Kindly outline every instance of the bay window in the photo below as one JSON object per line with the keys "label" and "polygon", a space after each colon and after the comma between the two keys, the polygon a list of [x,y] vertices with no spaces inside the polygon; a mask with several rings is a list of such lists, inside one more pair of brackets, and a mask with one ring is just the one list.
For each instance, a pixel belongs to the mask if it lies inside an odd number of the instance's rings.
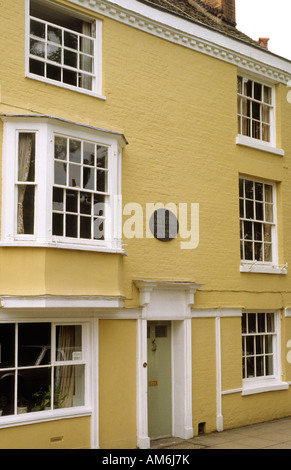
{"label": "bay window", "polygon": [[7,116],[2,118],[4,122],[3,183],[1,244],[34,245],[97,250],[121,251],[121,152],[125,142],[124,136],[121,134],[59,120],[51,117],[21,116]]}

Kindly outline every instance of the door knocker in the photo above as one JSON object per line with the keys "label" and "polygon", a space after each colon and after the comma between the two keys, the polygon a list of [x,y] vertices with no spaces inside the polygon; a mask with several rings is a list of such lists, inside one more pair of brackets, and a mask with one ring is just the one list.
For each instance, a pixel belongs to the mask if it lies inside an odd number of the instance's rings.
{"label": "door knocker", "polygon": [[157,349],[156,339],[155,338],[152,342],[153,345],[152,350],[154,353]]}

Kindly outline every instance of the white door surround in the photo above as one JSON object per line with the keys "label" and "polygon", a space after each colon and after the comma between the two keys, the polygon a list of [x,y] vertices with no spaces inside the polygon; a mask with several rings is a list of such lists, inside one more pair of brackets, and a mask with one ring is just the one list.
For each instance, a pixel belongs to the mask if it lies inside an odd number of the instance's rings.
{"label": "white door surround", "polygon": [[167,320],[172,321],[172,434],[177,437],[188,439],[193,437],[192,416],[192,385],[191,334],[191,307],[194,303],[194,294],[201,285],[188,282],[134,281],[140,292],[140,304],[142,308],[141,318],[137,320],[137,446],[141,449],[150,448],[150,439],[148,435],[147,375],[147,320]]}

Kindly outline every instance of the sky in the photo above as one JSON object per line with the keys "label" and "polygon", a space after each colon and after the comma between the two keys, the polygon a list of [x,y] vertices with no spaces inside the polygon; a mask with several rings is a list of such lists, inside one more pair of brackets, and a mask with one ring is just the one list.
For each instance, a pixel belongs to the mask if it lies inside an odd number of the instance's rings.
{"label": "sky", "polygon": [[236,0],[236,14],[237,28],[249,36],[253,39],[257,40],[261,37],[269,37],[269,50],[274,53],[290,60],[291,60],[291,0]]}

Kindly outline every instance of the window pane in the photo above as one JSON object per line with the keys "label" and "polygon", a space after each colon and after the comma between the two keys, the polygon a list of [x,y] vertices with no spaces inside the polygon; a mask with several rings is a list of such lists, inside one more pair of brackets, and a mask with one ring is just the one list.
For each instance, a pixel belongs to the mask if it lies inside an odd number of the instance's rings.
{"label": "window pane", "polygon": [[91,203],[92,197],[91,193],[81,192],[80,195],[80,213],[83,214],[91,215],[92,209],[92,205]]}
{"label": "window pane", "polygon": [[263,239],[263,232],[262,228],[263,228],[262,224],[258,223],[254,223],[254,239],[258,241],[262,241]]}
{"label": "window pane", "polygon": [[97,190],[101,192],[106,192],[107,190],[107,172],[102,170],[97,170]]}
{"label": "window pane", "polygon": [[80,238],[89,239],[93,238],[92,237],[91,232],[91,218],[89,217],[80,217]]}
{"label": "window pane", "polygon": [[18,203],[17,226],[17,234],[34,234],[34,219],[35,189],[34,185],[18,185]]}
{"label": "window pane", "polygon": [[272,89],[270,87],[264,86],[264,102],[268,104],[272,104]]}
{"label": "window pane", "polygon": [[265,201],[269,203],[272,203],[273,201],[273,187],[270,185],[266,184],[264,185],[265,187]]}
{"label": "window pane", "polygon": [[253,260],[253,243],[251,242],[245,242],[244,246],[245,256],[245,260]]}
{"label": "window pane", "polygon": [[17,414],[22,414],[22,413],[38,411],[50,406],[50,399],[49,394],[44,391],[48,391],[51,383],[51,368],[34,368],[30,369],[19,370],[17,397]]}
{"label": "window pane", "polygon": [[57,44],[62,44],[62,30],[58,28],[48,25],[48,40]]}
{"label": "window pane", "polygon": [[62,137],[58,136],[55,136],[55,145],[54,150],[55,154],[54,155],[55,159],[64,160],[66,160],[67,154],[67,138]]}
{"label": "window pane", "polygon": [[265,318],[265,313],[258,313],[257,318],[258,316],[258,332],[264,332],[266,331]]}
{"label": "window pane", "polygon": [[265,338],[265,350],[266,354],[272,353],[273,351],[273,336],[271,335],[266,335]]}
{"label": "window pane", "polygon": [[70,32],[65,31],[64,34],[64,45],[72,49],[78,50],[78,36]]}
{"label": "window pane", "polygon": [[253,181],[247,180],[245,180],[245,197],[248,199],[254,199],[254,190],[253,192],[254,186]]}
{"label": "window pane", "polygon": [[48,323],[25,323],[23,324],[19,324],[18,329],[18,362],[19,366],[45,365],[50,363],[50,354],[51,332],[51,325]]}
{"label": "window pane", "polygon": [[81,141],[77,140],[70,139],[69,148],[69,158],[71,162],[80,163],[81,163]]}
{"label": "window pane", "polygon": [[51,61],[56,62],[60,64],[62,63],[62,49],[59,47],[51,45],[47,45],[47,59]]}
{"label": "window pane", "polygon": [[58,236],[62,236],[64,235],[63,230],[63,217],[65,217],[61,214],[53,213],[53,235]]}
{"label": "window pane", "polygon": [[105,236],[104,229],[104,221],[103,219],[95,218],[94,221],[94,239],[97,240],[104,240]]}
{"label": "window pane", "polygon": [[268,222],[273,222],[273,205],[271,204],[267,204],[266,202],[265,207],[265,220]]}
{"label": "window pane", "polygon": [[77,62],[78,58],[77,53],[73,52],[74,51],[65,50],[64,53],[64,64],[72,67],[77,68]]}
{"label": "window pane", "polygon": [[240,77],[238,77],[237,82],[237,91],[240,95],[242,92],[242,78]]}
{"label": "window pane", "polygon": [[273,375],[273,355],[270,355],[265,357],[266,365],[265,363],[266,371],[266,375]]}
{"label": "window pane", "polygon": [[54,380],[55,384],[54,393],[54,409],[80,406],[84,405],[84,365],[70,365],[68,366],[61,366],[55,368],[55,375]]}
{"label": "window pane", "polygon": [[83,147],[83,161],[84,165],[94,166],[95,164],[95,145],[89,142],[84,142]]}
{"label": "window pane", "polygon": [[41,23],[35,20],[31,20],[30,25],[30,34],[44,39],[45,37],[45,24],[43,23]]}
{"label": "window pane", "polygon": [[19,133],[18,154],[18,181],[25,182],[35,182],[35,133]]}
{"label": "window pane", "polygon": [[108,167],[108,149],[105,147],[98,146],[97,149],[97,167],[105,169],[109,168]]}
{"label": "window pane", "polygon": [[264,354],[264,336],[262,335],[260,336],[256,336],[256,353],[257,355],[262,354]]}
{"label": "window pane", "polygon": [[275,331],[274,322],[274,314],[272,313],[267,313],[267,331],[269,332],[273,332]]}
{"label": "window pane", "polygon": [[47,78],[54,80],[61,81],[62,79],[62,69],[59,67],[47,64]]}
{"label": "window pane", "polygon": [[263,261],[263,244],[261,243],[256,243],[254,244],[255,252],[255,260],[258,261]]}
{"label": "window pane", "polygon": [[53,190],[53,210],[62,211],[64,210],[64,191],[62,188],[58,188],[54,187]]}
{"label": "window pane", "polygon": [[66,236],[68,237],[77,238],[78,236],[78,220],[77,216],[69,215],[67,215],[66,218]]}
{"label": "window pane", "polygon": [[29,71],[34,74],[41,76],[45,76],[45,64],[42,62],[32,59],[30,59],[29,64]]}
{"label": "window pane", "polygon": [[86,189],[94,190],[95,188],[95,169],[93,168],[84,167],[83,170],[83,188]]}
{"label": "window pane", "polygon": [[253,240],[253,226],[252,222],[246,222],[245,220],[244,225],[244,239],[247,240]]}
{"label": "window pane", "polygon": [[76,187],[80,187],[81,185],[81,166],[73,164],[70,164],[69,167],[69,186]]}
{"label": "window pane", "polygon": [[86,72],[88,72],[92,73],[93,71],[93,58],[87,56],[82,54],[80,54],[80,69]]}
{"label": "window pane", "polygon": [[248,314],[248,333],[252,333],[256,332],[256,314],[250,313],[252,314]]}
{"label": "window pane", "polygon": [[40,57],[44,58],[45,56],[45,43],[34,39],[30,39],[30,54]]}
{"label": "window pane", "polygon": [[[15,364],[15,324],[1,324],[0,327],[0,369],[4,368],[13,367]],[[1,391],[0,394],[1,397]]]}
{"label": "window pane", "polygon": [[56,361],[82,360],[82,327],[79,325],[66,325],[62,326],[56,326]]}
{"label": "window pane", "polygon": [[263,209],[263,204],[261,203],[257,203],[256,201],[256,220],[264,220]]}
{"label": "window pane", "polygon": [[64,163],[56,161],[54,165],[54,183],[57,184],[62,185],[66,185],[67,175],[67,167],[66,163]]}
{"label": "window pane", "polygon": [[254,82],[254,98],[257,100],[261,101],[262,99],[262,85],[258,83]]}
{"label": "window pane", "polygon": [[254,357],[248,357],[247,360],[247,378],[251,378],[254,377],[255,372],[254,371]]}
{"label": "window pane", "polygon": [[246,314],[243,314],[242,317],[242,333],[246,333]]}
{"label": "window pane", "polygon": [[95,195],[94,196],[94,215],[99,216],[101,217],[105,215],[105,200],[104,196],[97,194]]}
{"label": "window pane", "polygon": [[14,398],[15,376],[15,371],[5,371],[0,373],[0,415],[9,415],[14,414]]}
{"label": "window pane", "polygon": [[78,191],[68,190],[66,192],[66,211],[68,212],[72,212],[77,213],[78,211]]}
{"label": "window pane", "polygon": [[71,71],[72,70],[63,69],[63,82],[70,85],[77,86],[77,72]]}
{"label": "window pane", "polygon": [[270,244],[264,244],[264,261],[267,262],[272,262],[272,245]]}
{"label": "window pane", "polygon": [[256,357],[256,377],[263,376],[264,374],[264,357],[262,356],[258,356],[260,357]]}

